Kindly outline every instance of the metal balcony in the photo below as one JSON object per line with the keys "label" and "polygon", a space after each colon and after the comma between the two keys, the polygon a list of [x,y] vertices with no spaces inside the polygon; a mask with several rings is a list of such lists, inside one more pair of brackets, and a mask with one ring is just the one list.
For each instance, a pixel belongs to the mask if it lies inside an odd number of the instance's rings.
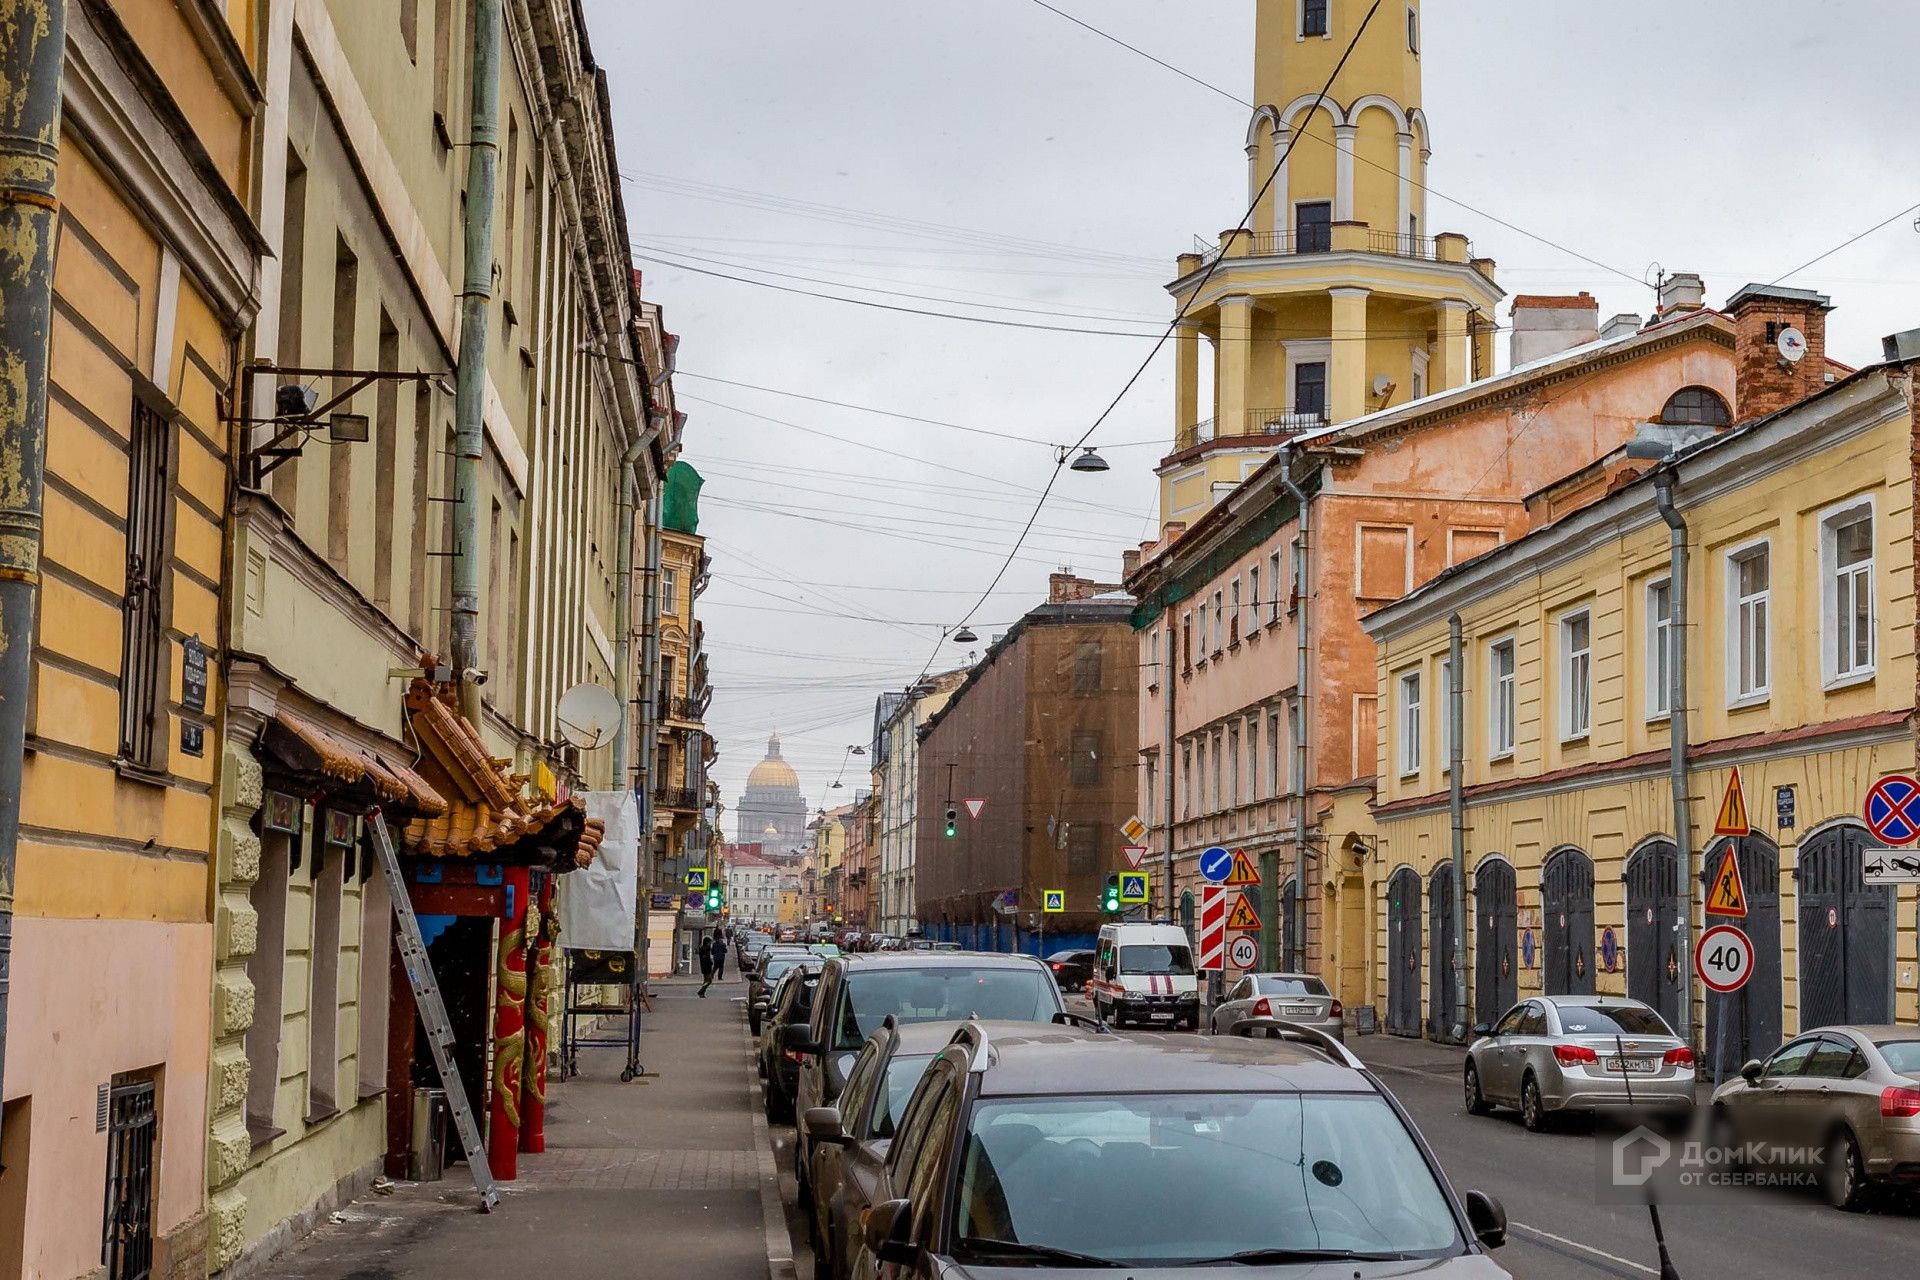
{"label": "metal balcony", "polygon": [[700,790],[696,788],[675,788],[664,787],[655,789],[654,798],[657,806],[665,809],[688,812],[699,812],[703,806]]}
{"label": "metal balcony", "polygon": [[1293,412],[1289,409],[1247,409],[1238,422],[1227,424],[1214,417],[1183,428],[1176,434],[1176,451],[1218,439],[1263,437],[1276,440],[1325,426],[1330,420],[1326,411]]}

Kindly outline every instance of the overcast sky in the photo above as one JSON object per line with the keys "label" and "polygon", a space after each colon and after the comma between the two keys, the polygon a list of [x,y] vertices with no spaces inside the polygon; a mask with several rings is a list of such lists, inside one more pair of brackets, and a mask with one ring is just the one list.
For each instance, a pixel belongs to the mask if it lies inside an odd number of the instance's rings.
{"label": "overcast sky", "polygon": [[[635,260],[681,343],[677,393],[688,418],[685,457],[706,476],[701,526],[716,564],[701,604],[717,693],[709,722],[723,753],[715,774],[730,808],[775,728],[813,806],[849,801],[865,767],[844,749],[867,740],[875,694],[966,658],[939,630],[963,617],[998,569],[1053,467],[1052,445],[1077,439],[1117,393],[1167,319],[1174,255],[1236,221],[1244,210],[1246,110],[1023,0],[585,0],[596,57],[609,71]],[[1677,5],[1602,6],[1561,0],[1428,0],[1424,22],[1425,103],[1435,136],[1429,223],[1468,234],[1510,293],[1593,291],[1603,314],[1650,310],[1653,269],[1699,271],[1715,304],[1747,281],[1770,281],[1920,200],[1911,164],[1920,6],[1901,0],[1693,0]],[[983,643],[1043,597],[1051,567],[1113,578],[1121,550],[1149,533],[1157,497],[1151,469],[1171,436],[1171,357],[1164,352],[1092,440],[1114,466],[1104,475],[1063,474],[1026,545],[973,623]],[[1920,324],[1920,243],[1911,212],[1788,281],[1833,295],[1829,353],[1855,364],[1877,358],[1881,335]],[[1241,98],[1251,96],[1253,0],[1052,0],[1059,7]],[[1042,327],[979,324],[850,305],[694,273],[688,267],[883,304]],[[791,393],[974,428],[973,432],[827,405]]]}

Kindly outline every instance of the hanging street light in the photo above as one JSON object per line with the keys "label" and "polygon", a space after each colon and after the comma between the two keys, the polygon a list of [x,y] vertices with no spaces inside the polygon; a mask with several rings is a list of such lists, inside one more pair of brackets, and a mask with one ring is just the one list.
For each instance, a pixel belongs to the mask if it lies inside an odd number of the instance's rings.
{"label": "hanging street light", "polygon": [[1080,456],[1074,458],[1070,464],[1070,469],[1075,472],[1092,473],[1107,472],[1110,468],[1106,460],[1096,453],[1092,446],[1086,446]]}
{"label": "hanging street light", "polygon": [[977,642],[978,637],[969,627],[961,626],[951,637],[955,643],[968,644]]}

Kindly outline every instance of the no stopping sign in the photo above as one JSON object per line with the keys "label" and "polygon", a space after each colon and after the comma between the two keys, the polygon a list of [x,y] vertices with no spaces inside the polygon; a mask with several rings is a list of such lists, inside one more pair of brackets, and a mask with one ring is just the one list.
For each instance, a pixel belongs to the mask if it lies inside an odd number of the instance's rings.
{"label": "no stopping sign", "polygon": [[1704,985],[1714,992],[1728,994],[1739,990],[1749,980],[1753,967],[1753,950],[1751,941],[1743,931],[1731,925],[1719,925],[1704,931],[1694,951],[1696,971]]}

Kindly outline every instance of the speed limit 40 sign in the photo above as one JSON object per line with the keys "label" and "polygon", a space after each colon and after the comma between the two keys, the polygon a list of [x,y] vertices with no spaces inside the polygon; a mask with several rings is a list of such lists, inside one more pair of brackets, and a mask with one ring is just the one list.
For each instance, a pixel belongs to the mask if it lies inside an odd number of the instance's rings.
{"label": "speed limit 40 sign", "polygon": [[1696,947],[1695,958],[1696,971],[1704,985],[1716,993],[1727,994],[1737,991],[1747,982],[1752,972],[1754,959],[1752,943],[1743,931],[1731,925],[1719,925],[1704,931]]}

